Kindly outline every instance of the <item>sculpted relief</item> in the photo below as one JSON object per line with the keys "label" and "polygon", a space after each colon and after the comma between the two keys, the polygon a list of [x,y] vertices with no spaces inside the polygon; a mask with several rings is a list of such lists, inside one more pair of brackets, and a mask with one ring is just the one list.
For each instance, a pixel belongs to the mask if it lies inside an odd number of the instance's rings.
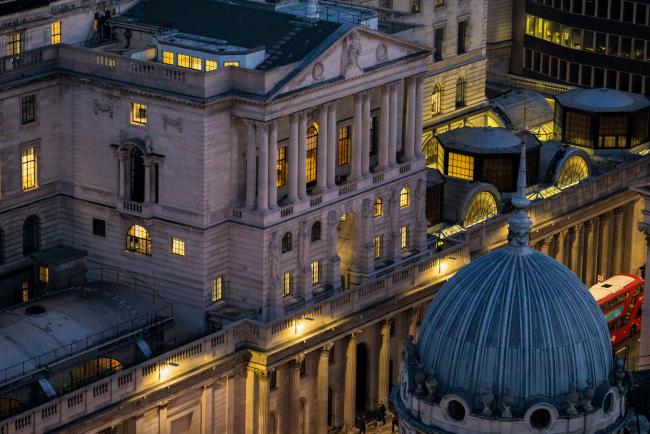
{"label": "sculpted relief", "polygon": [[362,49],[361,41],[359,36],[355,31],[348,36],[344,42],[343,49],[341,53],[342,56],[341,61],[341,75],[346,77],[354,73],[361,73],[362,69],[359,63],[359,59]]}

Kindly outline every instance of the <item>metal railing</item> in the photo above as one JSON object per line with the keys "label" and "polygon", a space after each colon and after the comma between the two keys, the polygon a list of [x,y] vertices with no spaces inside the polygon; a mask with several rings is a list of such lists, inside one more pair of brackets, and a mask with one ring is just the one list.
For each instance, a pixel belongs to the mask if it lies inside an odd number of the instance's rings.
{"label": "metal railing", "polygon": [[492,71],[488,71],[487,76],[487,82],[502,85],[513,88],[533,90],[547,96],[553,96],[570,90],[576,88],[572,86],[544,81],[520,76]]}

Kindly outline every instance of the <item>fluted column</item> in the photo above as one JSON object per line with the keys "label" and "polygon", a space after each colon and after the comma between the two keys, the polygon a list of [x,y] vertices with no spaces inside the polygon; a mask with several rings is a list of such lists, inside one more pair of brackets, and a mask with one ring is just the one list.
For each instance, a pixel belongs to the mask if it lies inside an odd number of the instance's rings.
{"label": "fluted column", "polygon": [[422,145],[422,137],[423,129],[422,125],[423,121],[424,78],[422,77],[417,77],[416,79],[415,124],[415,139],[414,143],[415,149],[415,156],[419,159],[423,158]]}
{"label": "fluted column", "polygon": [[305,112],[301,112],[299,120],[298,145],[298,198],[303,199],[307,196],[306,191],[306,157],[307,123],[308,114]]}
{"label": "fluted column", "polygon": [[328,434],[328,422],[327,418],[328,414],[328,400],[329,370],[329,355],[333,345],[333,343],[329,343],[322,347],[318,363],[317,381],[316,402],[317,400],[316,423],[316,434]]}
{"label": "fluted column", "polygon": [[553,239],[551,238],[547,238],[543,240],[541,244],[541,252],[547,255],[549,255],[550,249]]}
{"label": "fluted column", "polygon": [[327,105],[324,105],[320,108],[318,117],[319,119],[319,128],[317,150],[317,187],[319,194],[327,189],[327,175],[328,153],[328,147],[329,143],[328,136],[329,132],[328,123],[328,110]]}
{"label": "fluted column", "polygon": [[581,275],[580,252],[581,241],[580,236],[582,224],[574,226],[570,229],[570,241],[571,245],[570,262],[570,268],[580,279]]}
{"label": "fluted column", "polygon": [[261,122],[256,122],[256,134],[259,153],[258,164],[259,170],[258,175],[257,211],[263,213],[268,211],[268,128],[268,124]]}
{"label": "fluted column", "polygon": [[363,100],[362,94],[354,94],[354,107],[353,130],[352,159],[351,176],[351,180],[358,180],[361,176],[361,166],[362,144],[362,134],[363,122],[362,118],[363,114],[362,106]]}
{"label": "fluted column", "polygon": [[557,234],[556,247],[556,259],[560,262],[564,264],[568,263],[566,256],[566,249],[565,251],[566,243],[566,236],[569,230],[563,230]]}
{"label": "fluted column", "polygon": [[271,121],[269,131],[269,150],[268,173],[269,206],[272,210],[278,208],[277,201],[277,127],[277,121]]}
{"label": "fluted column", "polygon": [[327,185],[329,189],[335,188],[336,150],[337,150],[338,136],[337,119],[336,102],[333,102],[327,105],[328,109],[328,130],[327,169]]}
{"label": "fluted column", "polygon": [[289,421],[288,425],[290,429],[289,434],[299,434],[300,432],[299,424],[300,404],[300,368],[305,356],[304,355],[300,355],[292,360],[289,367],[291,377],[290,382],[290,393],[288,397],[289,401],[289,413],[288,415]]}
{"label": "fluted column", "polygon": [[258,383],[259,387],[258,394],[258,406],[259,410],[258,421],[258,434],[268,434],[269,430],[269,420],[270,416],[269,407],[269,373],[266,371],[258,371]]}
{"label": "fluted column", "polygon": [[594,234],[597,218],[586,221],[584,231],[585,247],[584,266],[585,270],[584,281],[587,287],[589,287],[593,285],[595,281],[595,262],[596,252],[594,240]]}
{"label": "fluted column", "polygon": [[368,176],[370,172],[369,169],[370,141],[370,123],[371,119],[370,100],[370,92],[364,92],[362,98],[363,98],[362,107],[362,141],[361,172],[364,177]]}
{"label": "fluted column", "polygon": [[611,235],[612,231],[610,213],[605,213],[600,216],[600,235],[599,239],[600,243],[599,253],[600,251],[599,260],[600,263],[597,274],[602,274],[607,278],[611,276],[611,266],[612,262],[611,253],[611,242],[612,238]]}
{"label": "fluted column", "polygon": [[398,134],[397,101],[397,87],[395,83],[389,85],[390,94],[389,115],[389,133],[388,156],[388,163],[391,167],[396,164],[396,154]]}
{"label": "fluted column", "polygon": [[378,162],[377,171],[385,170],[388,166],[388,158],[390,134],[389,124],[390,94],[389,87],[385,85],[381,89],[381,96],[380,119],[379,126],[380,130],[379,139]]}
{"label": "fluted column", "polygon": [[614,222],[613,226],[614,232],[614,238],[612,250],[613,262],[611,271],[612,275],[614,274],[623,272],[623,264],[624,250],[626,247],[624,244],[624,235],[625,231],[624,220],[624,215],[625,207],[621,206],[614,210]]}
{"label": "fluted column", "polygon": [[295,203],[298,199],[298,154],[299,132],[299,115],[296,113],[290,115],[290,134],[288,152],[288,199],[290,203]]}
{"label": "fluted column", "polygon": [[407,99],[406,100],[407,107],[406,118],[406,131],[404,135],[405,140],[404,145],[403,156],[405,161],[411,161],[414,155],[415,125],[416,99],[416,80],[413,78],[409,78],[406,82]]}
{"label": "fluted column", "polygon": [[255,208],[256,200],[256,165],[257,167],[256,156],[255,125],[254,121],[247,119],[243,121],[246,128],[246,196],[245,205],[247,209],[252,210]]}
{"label": "fluted column", "polygon": [[344,422],[347,432],[351,431],[355,425],[356,384],[356,361],[357,339],[360,332],[355,332],[351,334],[348,342],[346,354],[345,379],[344,390]]}
{"label": "fluted column", "polygon": [[387,406],[388,402],[390,383],[389,385],[390,372],[389,374],[390,364],[390,331],[391,327],[389,321],[386,321],[382,324],[380,333],[381,335],[381,344],[379,352],[378,387],[378,401],[383,403]]}
{"label": "fluted column", "polygon": [[125,175],[126,171],[125,167],[126,153],[120,151],[118,155],[119,161],[119,192],[120,198],[125,198],[126,182]]}

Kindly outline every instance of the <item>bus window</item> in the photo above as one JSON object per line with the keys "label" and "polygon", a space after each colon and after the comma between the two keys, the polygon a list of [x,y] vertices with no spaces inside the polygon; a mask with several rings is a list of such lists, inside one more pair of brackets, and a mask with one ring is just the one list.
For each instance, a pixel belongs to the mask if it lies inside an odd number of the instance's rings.
{"label": "bus window", "polygon": [[617,344],[622,341],[639,332],[641,327],[641,320],[640,309],[643,299],[643,279],[635,275],[629,274],[619,274],[611,277],[604,282],[595,285],[590,288],[590,292],[598,303],[607,321],[612,343]]}

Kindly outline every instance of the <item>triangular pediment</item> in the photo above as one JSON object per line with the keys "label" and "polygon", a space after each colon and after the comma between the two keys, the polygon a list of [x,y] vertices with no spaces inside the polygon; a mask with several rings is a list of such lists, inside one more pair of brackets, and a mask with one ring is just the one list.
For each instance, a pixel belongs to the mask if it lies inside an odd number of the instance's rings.
{"label": "triangular pediment", "polygon": [[281,87],[276,94],[284,94],[323,83],[339,79],[349,79],[362,75],[366,71],[390,64],[418,53],[427,53],[427,49],[414,44],[396,39],[368,29],[358,27],[349,31],[330,46],[326,48],[311,62],[301,65],[297,74]]}

